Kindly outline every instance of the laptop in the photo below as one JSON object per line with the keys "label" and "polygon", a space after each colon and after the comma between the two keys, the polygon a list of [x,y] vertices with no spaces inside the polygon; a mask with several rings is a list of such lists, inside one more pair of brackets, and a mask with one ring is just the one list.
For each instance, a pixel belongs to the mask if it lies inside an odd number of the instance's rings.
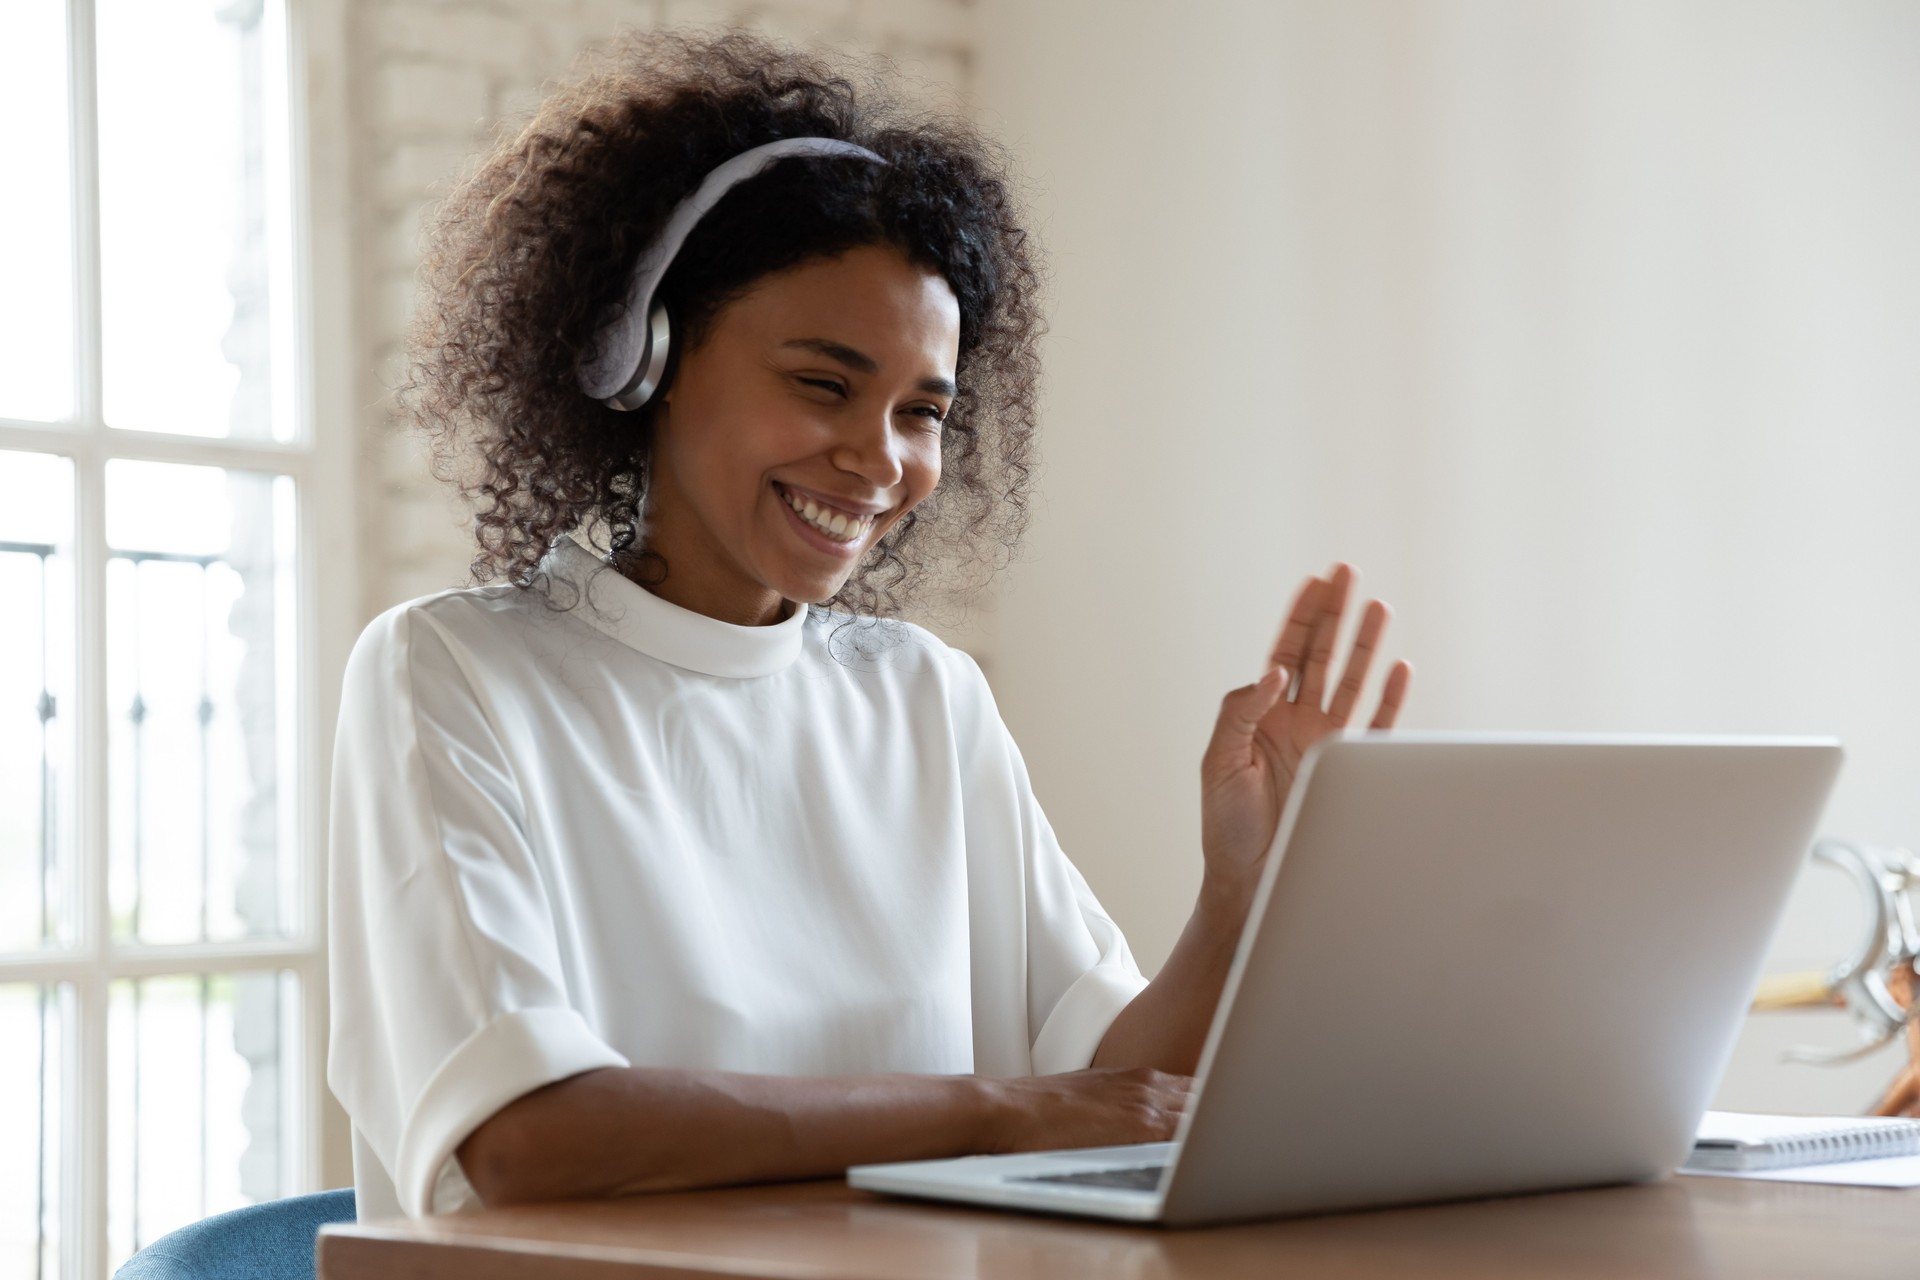
{"label": "laptop", "polygon": [[1172,1143],[852,1167],[852,1186],[915,1197],[1160,1224],[1185,1225],[1652,1180],[1671,1174],[1683,1159],[1730,1054],[1774,931],[1842,760],[1833,739],[1390,732],[1329,739],[1308,754],[1290,799],[1200,1060],[1194,1093]]}

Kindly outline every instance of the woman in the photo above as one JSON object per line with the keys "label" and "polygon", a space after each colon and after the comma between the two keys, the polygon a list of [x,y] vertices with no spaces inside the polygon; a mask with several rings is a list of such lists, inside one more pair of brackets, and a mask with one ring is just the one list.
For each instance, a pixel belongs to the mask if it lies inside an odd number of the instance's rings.
{"label": "woman", "polygon": [[[350,659],[337,745],[333,815],[331,1084],[351,1115],[363,1215],[833,1174],[854,1163],[1165,1139],[1173,1130],[1295,767],[1310,743],[1354,719],[1387,610],[1368,604],[1345,662],[1335,651],[1354,581],[1344,565],[1300,592],[1260,682],[1228,693],[1202,767],[1204,886],[1188,928],[1152,983],[1055,841],[976,665],[919,628],[891,620],[937,558],[966,560],[1012,546],[1023,512],[1035,397],[1036,267],[993,153],[963,126],[912,118],[840,69],[742,36],[707,42],[648,35],[613,46],[450,198],[429,254],[407,399],[479,506],[479,587],[413,601],[373,622]],[[1391,725],[1408,685],[1404,663],[1387,677],[1374,725]]]}

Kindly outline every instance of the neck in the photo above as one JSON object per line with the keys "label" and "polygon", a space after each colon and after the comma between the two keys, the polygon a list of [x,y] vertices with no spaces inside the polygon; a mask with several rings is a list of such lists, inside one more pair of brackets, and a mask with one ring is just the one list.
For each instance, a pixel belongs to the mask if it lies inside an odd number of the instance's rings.
{"label": "neck", "polygon": [[747,590],[733,589],[676,560],[679,570],[670,567],[665,557],[650,550],[618,557],[614,562],[617,571],[656,597],[687,610],[736,626],[763,626],[776,624],[791,616],[789,602],[775,592],[757,586]]}

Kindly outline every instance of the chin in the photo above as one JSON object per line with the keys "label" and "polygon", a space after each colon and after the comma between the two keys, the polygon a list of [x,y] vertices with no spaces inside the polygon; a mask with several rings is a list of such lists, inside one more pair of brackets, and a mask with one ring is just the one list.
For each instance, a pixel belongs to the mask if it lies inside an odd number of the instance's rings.
{"label": "chin", "polygon": [[809,604],[820,604],[830,599],[842,589],[850,574],[822,577],[816,574],[794,573],[769,576],[763,580],[783,598]]}
{"label": "chin", "polygon": [[813,583],[802,585],[798,584],[791,590],[783,590],[782,594],[784,598],[811,605],[823,605],[834,597],[844,586],[844,580],[825,584]]}

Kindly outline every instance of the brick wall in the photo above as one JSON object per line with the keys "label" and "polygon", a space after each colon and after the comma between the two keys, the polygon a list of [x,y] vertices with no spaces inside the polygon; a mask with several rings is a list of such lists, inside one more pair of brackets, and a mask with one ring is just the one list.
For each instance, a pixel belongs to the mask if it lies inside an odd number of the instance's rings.
{"label": "brick wall", "polygon": [[368,617],[397,601],[463,583],[471,551],[465,510],[426,470],[421,451],[396,420],[388,390],[398,378],[400,346],[412,298],[421,219],[435,198],[484,150],[501,118],[518,116],[538,100],[541,84],[565,73],[580,50],[594,40],[633,26],[740,24],[801,43],[884,53],[897,60],[934,97],[964,104],[970,86],[975,10],[968,0],[480,0],[356,0],[351,11],[354,113],[356,355],[361,442],[362,612]]}

